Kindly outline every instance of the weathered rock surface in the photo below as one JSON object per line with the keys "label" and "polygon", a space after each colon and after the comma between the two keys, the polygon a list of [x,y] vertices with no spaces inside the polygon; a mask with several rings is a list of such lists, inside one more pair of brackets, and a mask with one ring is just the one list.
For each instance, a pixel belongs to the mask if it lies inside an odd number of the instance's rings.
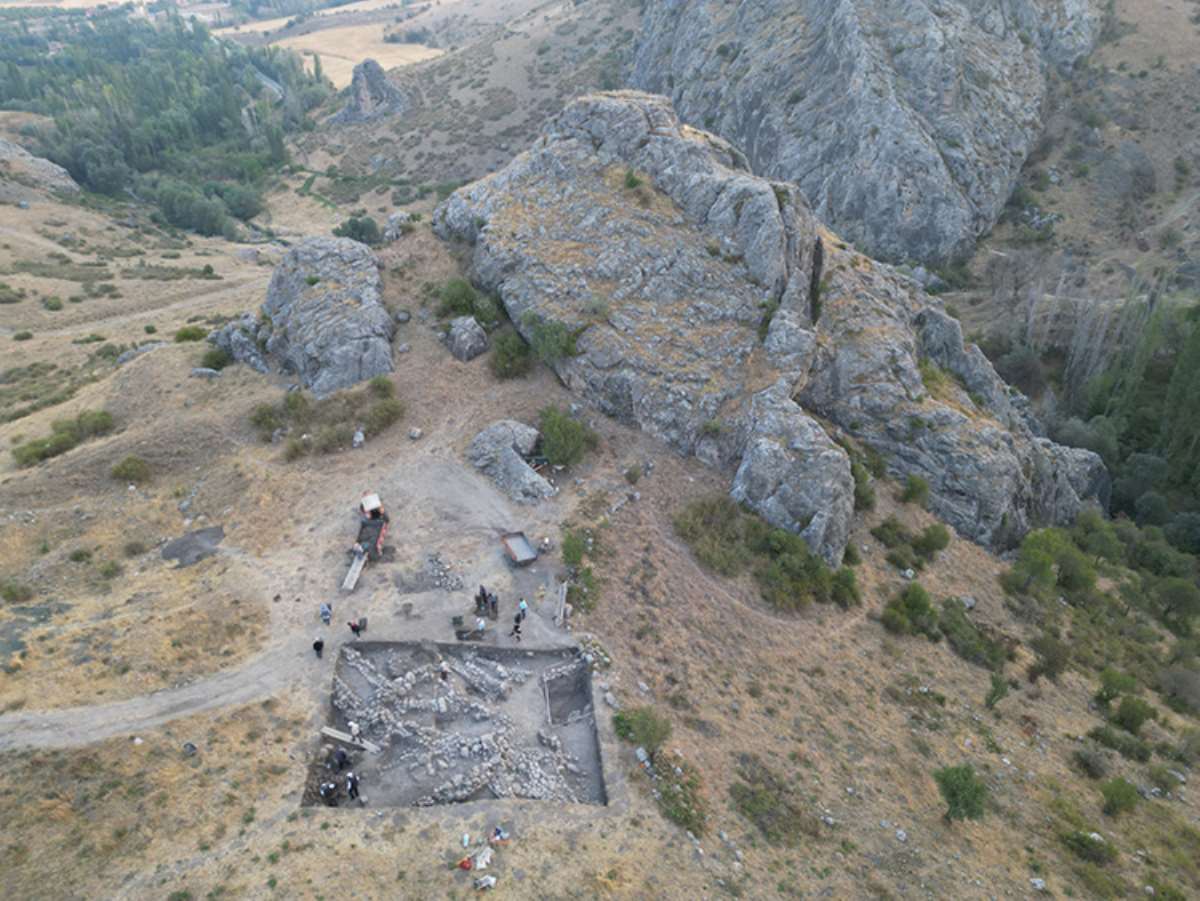
{"label": "weathered rock surface", "polygon": [[963,343],[961,329],[914,280],[856,253],[820,225],[797,189],[750,175],[743,155],[722,139],[680,124],[666,99],[630,91],[582,97],[547,124],[537,144],[504,169],[455,193],[434,213],[435,232],[472,242],[475,281],[501,299],[517,329],[527,333],[538,316],[576,331],[578,355],[554,363],[560,379],[610,415],[655,434],[678,450],[734,473],[733,493],[773,523],[800,532],[827,561],[839,562],[849,529],[854,493],[847,456],[827,432],[830,423],[885,454],[893,475],[921,474],[932,487],[931,508],[967,536],[1001,546],[1037,523],[1065,521],[1085,502],[1103,495],[1105,475],[1097,457],[1036,439],[1027,415],[978,349]]}
{"label": "weathered rock surface", "polygon": [[46,159],[33,155],[19,145],[0,138],[0,181],[12,181],[19,184],[47,191],[74,194],[79,192],[79,186],[64,168]]}
{"label": "weathered rock surface", "polygon": [[345,106],[327,120],[332,124],[346,124],[363,122],[386,116],[404,114],[408,104],[403,92],[390,83],[383,68],[374,59],[368,59],[354,66],[351,85],[347,90],[347,100]]}
{"label": "weathered rock surface", "polygon": [[755,173],[798,182],[821,219],[879,258],[941,260],[967,247],[996,221],[1039,134],[1047,66],[1068,67],[1092,49],[1104,24],[1101,0],[823,0],[758,0],[733,4],[720,0],[658,0],[647,4],[632,72],[633,86],[670,95],[684,120],[721,134],[745,150]]}
{"label": "weathered rock surface", "polygon": [[398,240],[414,228],[413,215],[405,211],[398,211],[388,215],[384,231],[384,241],[393,242]]}
{"label": "weathered rock surface", "polygon": [[556,489],[528,465],[525,459],[534,452],[540,435],[536,429],[514,420],[502,420],[494,423],[477,435],[468,448],[468,460],[491,479],[512,500],[522,503],[531,503],[556,494]]}
{"label": "weathered rock surface", "polygon": [[274,271],[259,318],[246,314],[211,335],[209,340],[238,360],[261,372],[269,372],[273,361],[284,371],[297,374],[303,385],[319,397],[393,370],[391,344],[396,324],[380,300],[381,281],[374,256],[366,246],[348,239],[311,238],[292,249]]}
{"label": "weathered rock surface", "polygon": [[487,333],[473,317],[466,316],[452,319],[446,337],[446,343],[452,355],[457,359],[463,362],[467,362],[477,357],[486,351],[489,345]]}

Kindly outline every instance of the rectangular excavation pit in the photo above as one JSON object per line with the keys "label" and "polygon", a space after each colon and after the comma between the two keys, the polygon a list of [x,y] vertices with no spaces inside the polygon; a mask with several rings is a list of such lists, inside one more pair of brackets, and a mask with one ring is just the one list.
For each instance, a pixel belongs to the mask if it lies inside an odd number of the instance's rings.
{"label": "rectangular excavation pit", "polygon": [[440,805],[503,798],[604,805],[607,799],[595,719],[590,668],[578,648],[543,649],[497,648],[468,643],[402,642],[357,642],[343,646],[335,665],[328,726],[348,734],[356,723],[365,739],[382,749],[378,754],[353,748],[332,739],[324,739],[310,768],[302,804],[322,804],[318,786],[335,780],[341,787],[339,804],[346,804],[344,772],[339,774],[329,760],[334,749],[341,746],[351,757],[349,768],[361,779],[361,792],[371,807]]}

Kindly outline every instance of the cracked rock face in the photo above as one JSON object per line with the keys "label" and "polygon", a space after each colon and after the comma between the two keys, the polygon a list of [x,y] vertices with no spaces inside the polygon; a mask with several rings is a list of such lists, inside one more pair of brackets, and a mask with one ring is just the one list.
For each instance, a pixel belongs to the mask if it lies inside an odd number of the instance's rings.
{"label": "cracked rock face", "polygon": [[526,460],[534,452],[540,436],[536,429],[514,420],[502,420],[492,424],[474,438],[467,452],[469,461],[492,480],[511,499],[520,503],[531,503],[552,496],[558,492],[548,481],[530,467]]}
{"label": "cracked rock face", "polygon": [[396,325],[380,300],[381,282],[373,253],[366,246],[348,239],[312,237],[290,250],[274,272],[258,320],[246,314],[209,338],[236,359],[263,373],[270,371],[270,360],[276,361],[284,371],[296,373],[304,387],[320,397],[393,370],[391,344]]}
{"label": "cracked rock face", "polygon": [[[1103,490],[1103,467],[1089,451],[1069,451],[1036,439],[1023,412],[977,348],[964,344],[958,325],[910,279],[853,251],[822,227],[795,187],[750,175],[742,154],[724,140],[681,124],[666,99],[630,91],[581,97],[548,123],[536,145],[500,171],[453,194],[434,214],[436,233],[473,243],[473,276],[481,287],[499,296],[514,324],[527,337],[540,317],[576,331],[578,355],[554,363],[561,381],[607,413],[733,475],[733,493],[775,525],[799,532],[827,562],[840,562],[853,510],[849,458],[828,432],[834,426],[885,453],[893,474],[920,473],[932,484],[931,508],[967,536],[1000,545],[1037,523],[1063,521]],[[936,388],[924,385],[923,367]]]}
{"label": "cracked rock face", "polygon": [[871,254],[883,259],[939,261],[965,249],[996,221],[1039,134],[1047,65],[1067,68],[1092,49],[1104,25],[1103,2],[1092,0],[759,0],[731,4],[723,0],[658,0],[647,4],[630,82],[636,87],[669,95],[685,121],[715,131],[743,148],[757,173],[798,183],[822,219]]}
{"label": "cracked rock face", "polygon": [[408,108],[408,102],[403,92],[391,84],[379,63],[368,58],[354,67],[346,105],[327,120],[332,124],[344,124],[364,122],[385,116],[403,114]]}

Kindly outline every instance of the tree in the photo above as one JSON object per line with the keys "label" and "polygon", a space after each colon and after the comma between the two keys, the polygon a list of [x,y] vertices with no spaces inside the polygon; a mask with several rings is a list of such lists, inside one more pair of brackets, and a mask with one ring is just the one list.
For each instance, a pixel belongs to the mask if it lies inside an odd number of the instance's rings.
{"label": "tree", "polygon": [[1077,545],[1096,562],[1104,559],[1115,562],[1120,561],[1124,555],[1124,547],[1111,523],[1097,509],[1089,508],[1078,515],[1073,531],[1073,537]]}
{"label": "tree", "polygon": [[1165,527],[1164,532],[1167,539],[1174,547],[1183,552],[1195,555],[1200,554],[1200,513],[1194,512],[1186,512],[1176,515],[1169,525]]}
{"label": "tree", "polygon": [[964,764],[959,766],[942,768],[934,772],[933,776],[941,794],[947,805],[947,810],[944,816],[947,821],[967,819],[977,820],[983,817],[988,794],[987,786],[976,774],[970,764]]}
{"label": "tree", "polygon": [[1154,598],[1164,618],[1182,624],[1194,617],[1200,616],[1200,590],[1193,579],[1177,577],[1162,579],[1155,587]]}
{"label": "tree", "polygon": [[370,216],[350,217],[332,230],[335,236],[348,238],[371,246],[378,245],[382,239],[382,234],[376,221]]}
{"label": "tree", "polygon": [[540,412],[539,429],[541,433],[542,451],[548,462],[556,466],[569,466],[579,462],[588,449],[595,447],[598,442],[598,436],[584,424],[574,419],[557,407],[547,406]]}

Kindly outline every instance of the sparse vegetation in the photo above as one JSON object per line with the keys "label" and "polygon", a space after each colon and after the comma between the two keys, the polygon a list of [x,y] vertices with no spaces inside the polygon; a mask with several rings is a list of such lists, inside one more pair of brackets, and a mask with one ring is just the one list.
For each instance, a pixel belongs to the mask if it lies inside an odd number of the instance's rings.
{"label": "sparse vegetation", "polygon": [[494,328],[500,322],[500,312],[497,303],[489,297],[476,291],[469,282],[461,278],[455,278],[449,280],[436,291],[437,302],[436,315],[441,319],[466,316],[474,317],[478,323],[486,329]]}
{"label": "sparse vegetation", "polygon": [[936,641],[940,636],[938,625],[938,618],[932,607],[929,595],[919,583],[912,582],[886,604],[881,619],[883,626],[890,632],[904,635],[923,634],[931,640]]}
{"label": "sparse vegetation", "polygon": [[111,471],[112,478],[118,481],[136,484],[142,484],[149,481],[152,476],[152,470],[148,462],[138,456],[130,455],[122,459]]}
{"label": "sparse vegetation", "polygon": [[493,350],[489,359],[490,369],[496,377],[503,380],[525,376],[532,370],[533,358],[531,349],[515,330],[506,328],[494,337]]}
{"label": "sparse vegetation", "polygon": [[263,441],[270,441],[281,429],[286,435],[284,458],[290,462],[311,453],[326,454],[349,448],[356,428],[361,428],[366,439],[376,437],[404,417],[404,405],[395,395],[394,384],[385,375],[373,379],[364,386],[338,392],[320,400],[312,399],[308,394],[299,391],[287,393],[279,405],[261,404],[252,411],[251,422]]}
{"label": "sparse vegetation", "polygon": [[223,349],[218,347],[211,347],[206,350],[201,359],[200,364],[203,367],[219,371],[231,364],[233,360],[229,353]]}
{"label": "sparse vegetation", "polygon": [[106,434],[114,428],[115,424],[111,414],[105,411],[93,411],[85,410],[72,419],[57,420],[52,423],[50,436],[25,442],[12,448],[13,458],[19,466],[26,467],[68,452],[88,439]]}
{"label": "sparse vegetation", "polygon": [[1135,786],[1126,780],[1118,777],[1104,783],[1100,789],[1103,799],[1103,812],[1108,815],[1115,816],[1134,808],[1141,798]]}
{"label": "sparse vegetation", "polygon": [[0,596],[6,603],[23,603],[29,600],[33,597],[33,591],[25,584],[12,579],[4,579],[0,581]]}
{"label": "sparse vegetation", "polygon": [[912,503],[924,508],[927,503],[930,489],[927,481],[919,475],[911,474],[906,477],[904,487],[899,498],[903,503]]}
{"label": "sparse vegetation", "polygon": [[730,785],[730,794],[736,810],[755,826],[769,843],[786,847],[797,847],[805,838],[814,839],[820,834],[820,822],[816,815],[806,809],[789,784],[754,755],[744,754],[738,759],[737,780]]}
{"label": "sparse vegetation", "polygon": [[672,733],[672,726],[670,720],[650,707],[639,707],[615,713],[613,717],[614,730],[619,737],[637,746],[643,747],[653,760]]}
{"label": "sparse vegetation", "polygon": [[382,241],[382,232],[374,218],[367,215],[360,215],[349,218],[340,223],[332,232],[335,236],[348,238],[370,246],[378,246]]}
{"label": "sparse vegetation", "polygon": [[174,342],[181,343],[200,341],[205,339],[209,333],[207,329],[201,326],[195,325],[191,325],[180,328],[176,331],[173,337]]}

